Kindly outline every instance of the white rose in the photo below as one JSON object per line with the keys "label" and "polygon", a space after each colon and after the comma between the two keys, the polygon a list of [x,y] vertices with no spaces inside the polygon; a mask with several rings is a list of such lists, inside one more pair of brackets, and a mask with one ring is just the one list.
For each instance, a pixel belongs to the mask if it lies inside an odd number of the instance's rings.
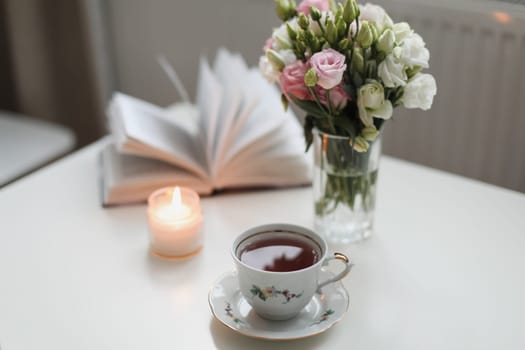
{"label": "white rose", "polygon": [[403,105],[407,108],[419,108],[423,110],[428,110],[431,106],[433,102],[433,99],[437,91],[436,83],[434,78],[432,75],[419,73],[410,80],[404,88],[404,93],[402,99]]}
{"label": "white rose", "polygon": [[[289,36],[286,27],[286,23],[283,23],[280,27],[274,30],[272,35],[273,39],[273,43],[272,48],[276,51],[291,49],[292,47],[292,41]],[[294,30],[298,28],[297,21],[291,21],[289,22]]]}
{"label": "white rose", "polygon": [[273,67],[273,66],[265,55],[264,55],[260,57],[259,64],[259,68],[263,77],[271,83],[274,83],[278,81],[280,76],[280,72]]}
{"label": "white rose", "polygon": [[363,107],[370,109],[376,109],[382,106],[384,102],[384,89],[381,84],[374,81],[363,85],[359,90],[359,95],[358,97]]}
{"label": "white rose", "polygon": [[419,66],[423,68],[429,68],[429,50],[425,47],[425,43],[421,37],[416,33],[412,33],[402,41],[399,47],[400,49],[398,53],[396,50],[395,54],[399,56],[400,61],[410,68],[412,68],[415,66]]}
{"label": "white rose", "polygon": [[377,109],[368,112],[372,115],[372,116],[378,118],[386,120],[391,118],[391,117],[393,113],[393,108],[392,104],[389,100],[385,100],[383,104]]}
{"label": "white rose", "polygon": [[360,9],[360,13],[359,20],[365,20],[375,22],[377,28],[380,35],[384,29],[393,27],[393,21],[382,7],[368,3],[364,5],[359,5]]}
{"label": "white rose", "polygon": [[396,40],[397,42],[401,42],[407,37],[413,34],[413,32],[408,23],[404,22],[398,22],[400,23],[395,23],[392,28],[395,34]]}
{"label": "white rose", "polygon": [[384,89],[382,85],[375,81],[362,85],[358,92],[358,99],[359,117],[365,126],[373,126],[373,117],[384,119],[388,119],[392,116],[393,108],[391,103],[389,100],[385,100],[384,95]]}
{"label": "white rose", "polygon": [[282,50],[278,52],[282,59],[285,65],[286,66],[287,66],[297,61],[297,59],[293,51],[294,50],[288,49],[286,50]]}
{"label": "white rose", "polygon": [[390,54],[379,64],[378,69],[378,74],[381,79],[386,87],[391,87],[404,86],[407,80],[407,76],[404,65],[396,60],[394,56]]}

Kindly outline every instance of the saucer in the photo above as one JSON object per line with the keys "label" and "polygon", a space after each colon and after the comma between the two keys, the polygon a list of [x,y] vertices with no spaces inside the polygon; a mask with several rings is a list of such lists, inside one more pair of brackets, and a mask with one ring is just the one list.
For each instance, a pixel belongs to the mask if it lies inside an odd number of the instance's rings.
{"label": "saucer", "polygon": [[[312,299],[302,311],[292,319],[284,321],[275,321],[267,320],[258,316],[239,291],[238,281],[236,272],[232,271],[223,275],[215,282],[210,290],[208,300],[213,315],[223,324],[233,330],[249,337],[272,340],[292,340],[312,336],[323,332],[342,319],[349,306],[349,296],[343,285],[339,282],[332,283],[322,288],[322,294],[316,293]],[[320,271],[320,281],[333,277],[333,274],[327,271]]]}

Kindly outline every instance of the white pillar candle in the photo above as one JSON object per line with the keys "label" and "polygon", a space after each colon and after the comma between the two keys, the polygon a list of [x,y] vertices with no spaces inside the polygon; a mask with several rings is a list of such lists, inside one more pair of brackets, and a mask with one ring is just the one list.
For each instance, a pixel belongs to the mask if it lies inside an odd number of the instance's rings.
{"label": "white pillar candle", "polygon": [[151,246],[153,252],[158,255],[169,257],[182,257],[190,255],[199,251],[202,246],[202,215],[199,197],[196,192],[188,188],[182,188],[178,187],[172,188],[166,187],[155,191],[148,197],[148,208],[147,213]]}

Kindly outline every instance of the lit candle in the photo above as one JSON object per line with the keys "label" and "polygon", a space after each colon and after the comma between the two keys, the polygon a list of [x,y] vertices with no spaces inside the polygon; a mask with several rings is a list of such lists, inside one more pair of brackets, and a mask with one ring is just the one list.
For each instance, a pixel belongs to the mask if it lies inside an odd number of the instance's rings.
{"label": "lit candle", "polygon": [[202,216],[198,194],[193,190],[186,188],[174,187],[176,188],[162,188],[152,193],[148,199],[148,221],[151,245],[151,249],[155,254],[168,257],[182,257],[191,255],[199,251],[202,246]]}

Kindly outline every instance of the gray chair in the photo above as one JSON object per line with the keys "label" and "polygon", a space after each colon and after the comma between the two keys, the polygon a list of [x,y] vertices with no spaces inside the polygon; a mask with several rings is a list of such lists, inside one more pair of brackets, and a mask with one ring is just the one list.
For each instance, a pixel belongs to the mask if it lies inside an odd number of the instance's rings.
{"label": "gray chair", "polygon": [[72,132],[68,129],[58,125],[20,115],[16,115],[10,112],[0,111],[0,187],[1,187],[58,158],[68,152],[72,150],[75,144],[75,138]]}

